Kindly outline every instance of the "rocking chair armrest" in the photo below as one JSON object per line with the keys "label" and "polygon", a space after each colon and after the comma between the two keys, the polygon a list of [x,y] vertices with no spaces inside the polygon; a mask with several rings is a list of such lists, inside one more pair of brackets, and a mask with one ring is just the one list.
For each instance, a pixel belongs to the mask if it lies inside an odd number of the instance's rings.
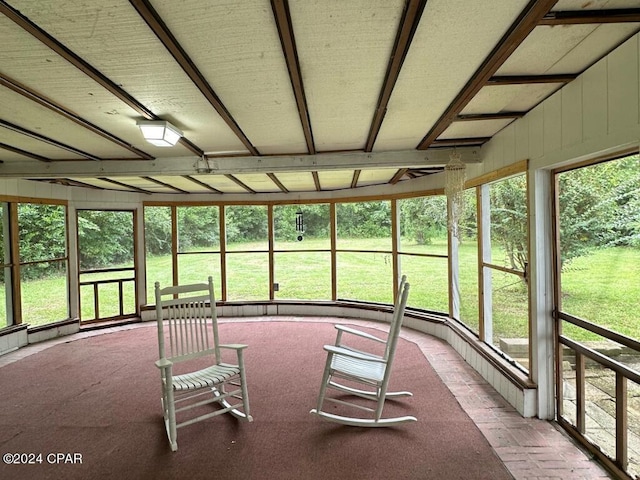
{"label": "rocking chair armrest", "polygon": [[173,362],[165,358],[163,358],[155,362],[155,364],[158,368],[163,369],[170,368],[173,366]]}
{"label": "rocking chair armrest", "polygon": [[220,344],[219,347],[221,348],[238,350],[242,350],[248,347],[248,345],[244,344]]}
{"label": "rocking chair armrest", "polygon": [[361,360],[364,360],[379,363],[384,363],[388,362],[384,358],[354,351],[350,349],[341,347],[333,345],[325,345],[324,348],[325,351],[335,354],[342,355]]}
{"label": "rocking chair armrest", "polygon": [[382,343],[386,343],[386,341],[368,333],[358,330],[342,325],[336,324],[338,325],[334,325],[335,328],[343,332],[348,333],[365,338],[376,341]]}

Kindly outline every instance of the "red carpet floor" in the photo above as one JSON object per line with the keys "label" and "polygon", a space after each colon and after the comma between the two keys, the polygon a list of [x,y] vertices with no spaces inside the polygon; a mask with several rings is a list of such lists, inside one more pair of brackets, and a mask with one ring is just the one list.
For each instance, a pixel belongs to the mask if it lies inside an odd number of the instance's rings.
{"label": "red carpet floor", "polygon": [[400,339],[391,388],[413,391],[413,397],[389,403],[385,408],[385,416],[415,415],[419,422],[391,428],[368,429],[334,425],[307,413],[314,407],[325,358],[322,344],[332,343],[336,332],[330,324],[306,322],[232,322],[219,325],[223,343],[248,343],[246,357],[249,392],[254,423],[240,422],[228,414],[178,430],[178,452],[170,452],[161,415],[159,373],[153,364],[157,357],[156,330],[152,325],[60,344],[0,369],[0,454],[28,454],[8,460],[34,460],[33,464],[0,464],[0,479],[246,479],[351,479],[434,479],[497,480],[513,478],[414,343]]}

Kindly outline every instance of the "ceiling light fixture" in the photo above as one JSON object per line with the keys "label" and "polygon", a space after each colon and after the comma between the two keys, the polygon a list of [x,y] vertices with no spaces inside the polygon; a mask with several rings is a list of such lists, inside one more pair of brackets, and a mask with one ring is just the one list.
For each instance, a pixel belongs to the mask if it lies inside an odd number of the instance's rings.
{"label": "ceiling light fixture", "polygon": [[161,147],[170,147],[175,145],[183,135],[183,132],[168,122],[160,120],[156,121],[150,120],[142,120],[137,122],[138,125],[145,139],[152,144]]}

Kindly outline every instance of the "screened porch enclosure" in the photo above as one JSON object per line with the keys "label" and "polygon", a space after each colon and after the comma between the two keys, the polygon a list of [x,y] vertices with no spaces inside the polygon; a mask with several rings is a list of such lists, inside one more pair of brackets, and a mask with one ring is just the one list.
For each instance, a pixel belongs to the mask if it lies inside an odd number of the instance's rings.
{"label": "screened porch enclosure", "polygon": [[[640,10],[637,0],[351,0],[347,2],[242,1],[160,0],[55,1],[1,0],[0,105],[0,355],[51,340],[110,328],[143,327],[155,316],[152,289],[156,280],[166,287],[212,279],[221,318],[246,317],[247,326],[262,319],[295,320],[302,329],[306,315],[388,323],[399,279],[405,274],[412,285],[402,328],[450,347],[497,400],[507,402],[531,427],[533,416],[563,430],[617,479],[640,478],[640,159]],[[139,127],[150,122],[174,132],[173,146],[148,141]],[[516,421],[497,436],[506,449],[517,442],[508,430],[526,425]],[[452,194],[456,171],[460,189]]]}

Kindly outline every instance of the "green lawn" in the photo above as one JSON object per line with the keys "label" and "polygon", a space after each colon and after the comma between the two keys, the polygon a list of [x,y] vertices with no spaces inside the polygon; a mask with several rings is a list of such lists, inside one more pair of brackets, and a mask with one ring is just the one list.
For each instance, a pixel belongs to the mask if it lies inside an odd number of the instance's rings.
{"label": "green lawn", "polygon": [[[640,269],[640,249],[616,247],[599,250],[591,255],[574,259],[565,269],[561,277],[562,293],[562,311],[604,326],[623,334],[638,339],[640,338]],[[579,329],[565,323],[564,332],[579,339],[584,339]]]}
{"label": "green lawn", "polygon": [[[563,310],[635,338],[640,338],[640,325],[637,320],[640,313],[640,250],[625,248],[609,248],[575,260],[562,276],[563,296]],[[331,295],[330,253],[326,252],[302,252],[293,250],[302,246],[307,249],[326,248],[326,240],[305,239],[303,244],[291,244],[292,251],[275,253],[275,281],[279,286],[275,299],[327,300]],[[337,252],[338,267],[337,282],[338,298],[391,303],[393,296],[391,255],[386,253]],[[402,255],[401,267],[411,283],[409,306],[444,312],[448,311],[447,259]],[[494,342],[499,337],[527,337],[527,304],[526,285],[516,276],[497,272],[492,275]],[[227,300],[262,300],[268,297],[268,252],[251,253],[228,253],[227,278]],[[22,283],[23,315],[27,323],[38,325],[62,319],[66,316],[66,299],[64,277],[55,277]],[[461,319],[477,332],[478,297],[476,271],[476,247],[474,242],[464,242],[460,248]],[[179,256],[180,283],[203,281],[211,274],[216,284],[216,297],[221,297],[219,254],[193,253]],[[159,280],[163,286],[171,282],[170,257],[150,257],[147,262],[148,302],[153,303],[153,283]],[[368,240],[340,240],[339,250],[390,250],[388,238]],[[118,314],[116,301],[118,293],[116,285],[100,287],[100,308],[102,316]],[[402,244],[411,253],[446,253],[446,243],[441,239],[428,246]],[[81,301],[84,320],[93,317],[93,290],[84,286]],[[124,284],[125,314],[134,311],[134,289]],[[565,327],[565,331],[580,340],[587,338],[578,329]],[[0,327],[5,326],[4,309],[0,309]],[[238,250],[252,251],[253,244],[244,244]],[[278,242],[279,249],[286,249],[288,245]],[[0,286],[0,295],[4,297],[4,288]],[[494,252],[498,259],[501,252]]]}

